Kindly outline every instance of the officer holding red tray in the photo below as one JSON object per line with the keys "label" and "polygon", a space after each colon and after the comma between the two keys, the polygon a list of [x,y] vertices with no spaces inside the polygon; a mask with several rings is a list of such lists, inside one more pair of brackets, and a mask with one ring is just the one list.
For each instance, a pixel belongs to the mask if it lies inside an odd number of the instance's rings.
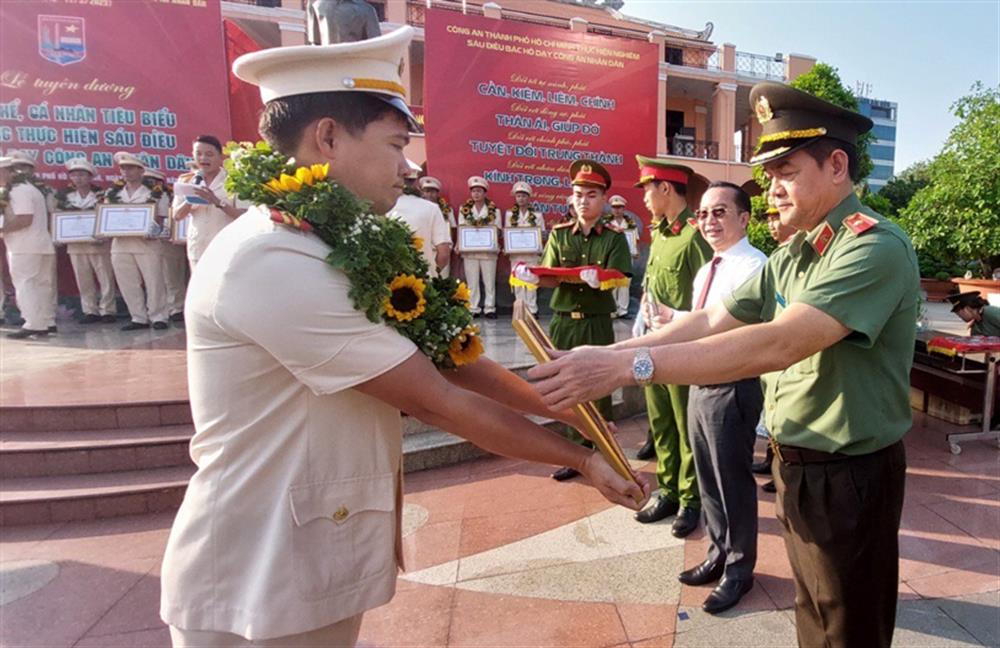
{"label": "officer holding red tray", "polygon": [[[579,272],[560,278],[548,276],[540,277],[523,264],[515,265],[511,282],[515,284],[555,288],[550,303],[553,314],[549,334],[557,349],[570,349],[584,345],[608,345],[614,343],[612,315],[617,311],[613,288],[628,284],[632,262],[626,237],[617,227],[600,222],[605,212],[608,192],[612,183],[610,173],[599,163],[589,160],[578,160],[570,166],[569,172],[573,188],[572,203],[577,215],[575,219],[554,226],[543,253],[541,265],[552,268],[582,268]],[[609,421],[612,416],[612,402],[609,396],[594,402],[601,415]],[[578,472],[565,466],[551,476],[560,481],[575,477]],[[625,277],[611,280],[599,275],[598,269],[619,271]],[[567,436],[582,444],[590,444],[577,431],[570,430]]]}

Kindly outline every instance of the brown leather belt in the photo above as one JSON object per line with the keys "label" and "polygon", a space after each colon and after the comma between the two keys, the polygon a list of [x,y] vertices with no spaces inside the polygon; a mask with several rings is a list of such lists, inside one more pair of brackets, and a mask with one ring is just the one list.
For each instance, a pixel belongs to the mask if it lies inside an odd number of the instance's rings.
{"label": "brown leather belt", "polygon": [[601,317],[610,317],[610,313],[591,313],[575,312],[555,311],[554,314],[558,316],[566,317],[574,320]]}
{"label": "brown leather belt", "polygon": [[843,460],[851,456],[840,453],[831,453],[810,449],[778,444],[771,438],[770,443],[776,457],[783,463],[791,465],[800,465],[816,463],[825,463]]}

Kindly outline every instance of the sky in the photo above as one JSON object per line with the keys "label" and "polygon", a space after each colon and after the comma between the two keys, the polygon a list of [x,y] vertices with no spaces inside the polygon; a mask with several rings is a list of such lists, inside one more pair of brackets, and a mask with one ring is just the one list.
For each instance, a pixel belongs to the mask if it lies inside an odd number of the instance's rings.
{"label": "sky", "polygon": [[856,82],[870,84],[870,97],[898,102],[898,115],[895,169],[897,173],[915,162],[935,157],[957,120],[950,112],[951,103],[967,93],[976,80],[995,86],[1000,84],[1000,0],[931,2],[913,0],[894,2],[812,1],[761,2],[757,1],[719,1],[627,0],[621,11],[628,15],[700,31],[709,20],[715,27],[710,39],[716,44],[733,43],[739,51],[771,55],[777,52],[809,55],[838,69],[843,83],[854,91]]}

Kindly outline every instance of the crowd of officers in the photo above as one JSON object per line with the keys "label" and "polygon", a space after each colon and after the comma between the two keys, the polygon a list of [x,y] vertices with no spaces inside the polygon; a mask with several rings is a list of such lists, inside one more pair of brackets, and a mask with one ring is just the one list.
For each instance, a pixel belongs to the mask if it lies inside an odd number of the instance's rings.
{"label": "crowd of officers", "polygon": [[[20,329],[7,335],[15,339],[44,339],[58,330],[55,321],[58,295],[55,246],[50,228],[50,215],[56,212],[94,212],[100,204],[154,204],[154,217],[144,236],[114,236],[83,242],[67,242],[66,246],[80,298],[80,323],[88,325],[117,322],[117,293],[121,294],[131,319],[121,330],[165,329],[184,320],[183,310],[188,276],[210,241],[226,225],[245,210],[226,195],[222,147],[216,136],[204,135],[194,140],[192,170],[180,176],[178,181],[196,185],[190,197],[174,196],[165,176],[132,153],[120,152],[113,156],[121,177],[107,186],[97,184],[98,170],[83,157],[65,162],[69,183],[56,190],[36,177],[34,158],[15,149],[0,158],[0,205],[3,215],[2,232],[10,276],[23,322]],[[175,236],[177,226],[171,223],[190,219],[183,239]],[[0,314],[4,307],[5,290],[0,290]]]}

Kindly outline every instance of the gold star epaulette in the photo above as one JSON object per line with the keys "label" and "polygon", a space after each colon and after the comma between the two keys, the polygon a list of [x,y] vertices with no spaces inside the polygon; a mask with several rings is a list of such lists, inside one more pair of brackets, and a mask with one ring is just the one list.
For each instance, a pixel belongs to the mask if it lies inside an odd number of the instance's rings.
{"label": "gold star epaulette", "polygon": [[844,219],[843,224],[855,235],[859,235],[867,231],[878,224],[878,220],[860,212],[856,213]]}
{"label": "gold star epaulette", "polygon": [[689,218],[688,220],[687,218],[687,223],[692,227],[697,230],[698,228],[698,223],[696,219],[694,218]]}
{"label": "gold star epaulette", "polygon": [[678,217],[673,223],[670,228],[671,232],[675,235],[679,234],[683,226],[683,224]]}

